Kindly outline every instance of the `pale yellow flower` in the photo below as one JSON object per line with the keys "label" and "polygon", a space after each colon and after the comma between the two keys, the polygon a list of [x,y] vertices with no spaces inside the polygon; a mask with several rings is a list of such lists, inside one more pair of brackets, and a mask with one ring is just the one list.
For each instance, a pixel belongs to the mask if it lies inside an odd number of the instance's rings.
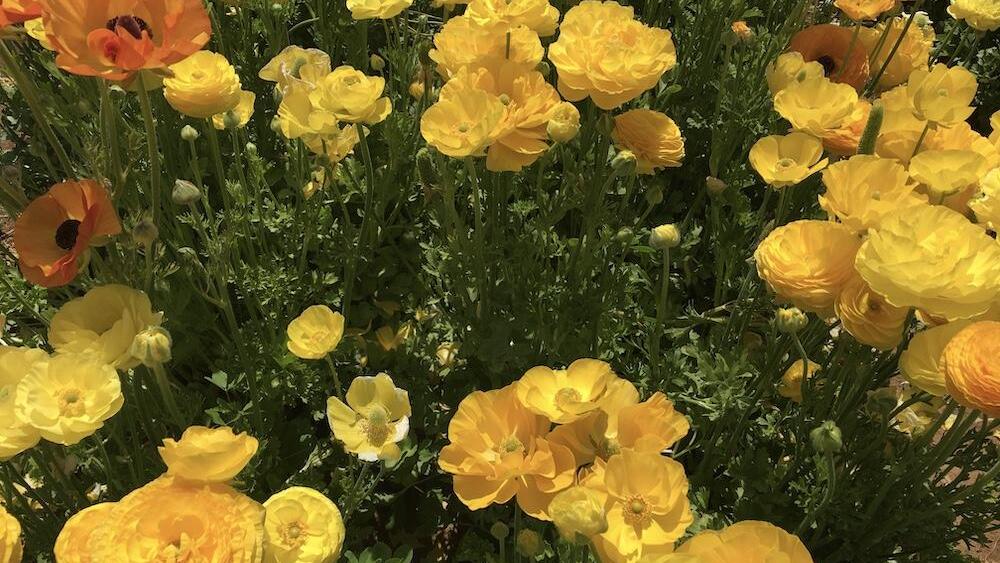
{"label": "pale yellow flower", "polygon": [[559,11],[546,0],[470,0],[465,12],[466,16],[482,24],[500,23],[509,28],[524,26],[536,33],[541,37],[546,37],[554,34],[558,23]]}
{"label": "pale yellow flower", "polygon": [[17,417],[15,403],[17,386],[38,364],[48,361],[49,355],[41,349],[0,346],[0,461],[5,461],[35,446],[40,441],[40,435],[37,429]]}
{"label": "pale yellow flower", "polygon": [[327,402],[327,417],[335,438],[343,443],[346,450],[365,461],[385,460],[391,462],[397,461],[402,453],[397,443],[403,440],[408,433],[411,410],[407,392],[396,387],[388,374],[381,373],[374,377],[357,377],[352,382],[346,396],[346,404],[336,397],[330,397]]}
{"label": "pale yellow flower", "polygon": [[199,426],[190,426],[184,432],[179,441],[169,438],[163,439],[163,446],[157,448],[167,468],[167,474],[193,481],[212,482],[229,482],[242,470],[257,451],[258,441],[244,432],[236,436],[230,427],[210,428]]}
{"label": "pale yellow flower", "polygon": [[781,396],[789,399],[797,403],[801,403],[803,399],[802,391],[802,387],[805,380],[813,378],[816,372],[822,369],[820,365],[810,360],[804,365],[802,360],[796,359],[786,370],[783,374],[778,388],[778,392]]}
{"label": "pale yellow flower", "polygon": [[355,20],[376,19],[390,19],[398,15],[404,10],[411,6],[413,0],[347,0],[347,6]]}
{"label": "pale yellow flower", "polygon": [[442,153],[450,157],[459,158],[482,155],[491,144],[497,139],[498,129],[506,115],[506,109],[499,97],[477,87],[470,71],[463,69],[441,89],[440,100],[425,111],[421,118],[420,129],[424,139]]}
{"label": "pale yellow flower", "polygon": [[857,155],[847,160],[838,162],[828,167],[823,173],[823,182],[827,190],[818,197],[821,208],[856,233],[865,234],[869,228],[877,228],[885,216],[899,210],[919,205],[926,201],[925,197],[914,192],[916,185],[910,178],[905,168],[895,160],[869,155]]}
{"label": "pale yellow flower", "polygon": [[845,330],[861,343],[883,350],[892,350],[902,341],[904,326],[909,312],[907,308],[893,306],[880,295],[872,291],[860,276],[856,276],[842,290],[835,304],[835,312]]}
{"label": "pale yellow flower", "polygon": [[800,539],[778,527],[766,522],[746,520],[736,523],[719,531],[707,530],[699,533],[685,542],[677,548],[677,555],[694,555],[700,563],[799,563],[813,563],[813,559]]}
{"label": "pale yellow flower", "polygon": [[47,37],[42,17],[24,21],[25,30],[29,36],[38,41],[41,46],[47,50],[54,51],[54,47]]}
{"label": "pale yellow flower", "polygon": [[823,147],[822,142],[810,135],[799,132],[793,132],[784,136],[768,136],[757,141],[751,149],[749,155],[750,163],[765,182],[777,189],[798,184],[827,166],[829,160],[823,158]]}
{"label": "pale yellow flower", "polygon": [[684,139],[679,128],[673,120],[661,112],[641,108],[628,111],[615,117],[612,133],[616,146],[632,151],[636,158],[636,171],[640,174],[654,174],[658,169],[680,167],[685,155]]}
{"label": "pale yellow flower", "polygon": [[[872,69],[880,69],[888,59],[888,65],[879,80],[879,88],[885,90],[905,83],[914,71],[927,69],[936,37],[933,26],[909,25],[903,40],[899,42],[903,29],[907,27],[908,17],[894,17],[879,23],[873,27],[860,27],[857,47],[871,54],[870,63]],[[876,48],[881,40],[883,45],[881,49]],[[898,41],[899,49],[893,49]]]}
{"label": "pale yellow flower", "polygon": [[824,77],[824,67],[817,61],[805,61],[802,54],[796,51],[789,51],[778,56],[778,58],[770,63],[766,70],[766,78],[772,97],[792,84]]}
{"label": "pale yellow flower", "polygon": [[975,75],[962,67],[949,67],[944,64],[937,64],[929,70],[916,70],[910,75],[907,90],[916,117],[944,127],[950,127],[968,119],[975,110],[971,105],[975,97],[978,87]]}
{"label": "pale yellow flower", "polygon": [[921,152],[912,158],[909,165],[909,172],[913,179],[921,183],[928,193],[932,202],[939,202],[945,198],[977,184],[988,170],[986,160],[976,152],[969,150],[929,150]]}
{"label": "pale yellow flower", "polygon": [[339,344],[344,334],[344,317],[339,313],[334,312],[324,305],[315,305],[308,308],[298,317],[289,323],[287,330],[288,341],[287,346],[290,351],[301,359],[321,359],[336,348]]}
{"label": "pale yellow flower", "polygon": [[106,502],[96,504],[83,509],[75,514],[66,521],[57,538],[54,548],[54,554],[58,563],[99,563],[99,560],[93,557],[94,549],[93,543],[96,530],[103,526],[106,520],[115,506],[115,503]]}
{"label": "pale yellow flower", "polygon": [[779,92],[774,98],[774,108],[784,118],[789,121],[794,129],[822,138],[832,130],[837,129],[854,120],[856,112],[859,110],[858,95],[854,88],[847,84],[835,83],[824,77],[810,79],[792,84]]}
{"label": "pale yellow flower", "polygon": [[618,377],[606,362],[593,359],[580,359],[575,361],[564,370],[556,370],[543,366],[537,366],[527,371],[515,384],[518,398],[527,408],[536,413],[547,417],[553,422],[559,424],[571,422],[585,414],[599,408],[599,404],[609,389],[609,384]]}
{"label": "pale yellow flower", "polygon": [[191,117],[206,119],[233,109],[240,103],[241,91],[241,83],[235,69],[223,55],[207,51],[200,51],[170,66],[171,76],[164,78],[164,95],[169,104],[177,111]]}
{"label": "pale yellow flower", "polygon": [[292,83],[312,78],[324,76],[332,70],[329,55],[318,49],[307,49],[293,45],[285,48],[273,58],[260,70],[258,75],[261,79],[275,83],[282,92]]}
{"label": "pale yellow flower", "polygon": [[238,104],[226,113],[214,115],[212,119],[213,126],[219,130],[223,130],[227,128],[227,119],[229,124],[235,128],[242,128],[248,123],[254,112],[254,107],[256,96],[253,92],[247,91],[242,91],[240,95],[240,100]]}
{"label": "pale yellow flower", "polygon": [[913,385],[928,393],[940,397],[946,394],[944,371],[940,363],[941,357],[945,347],[952,337],[972,322],[962,320],[928,328],[915,334],[900,357],[899,366],[901,374]]}
{"label": "pale yellow flower", "polygon": [[605,532],[608,528],[603,496],[595,489],[577,485],[570,487],[554,496],[549,506],[548,511],[556,528],[561,536],[569,542],[585,542],[594,536]]}
{"label": "pale yellow flower", "polygon": [[263,563],[333,563],[338,559],[346,533],[344,522],[340,510],[331,500],[316,490],[305,487],[290,487],[271,496],[263,505],[265,509],[264,530],[265,535]]}
{"label": "pale yellow flower", "polygon": [[578,109],[570,102],[561,102],[551,110],[547,127],[547,131],[549,138],[556,142],[563,143],[567,143],[577,136],[580,128],[580,114]]}
{"label": "pale yellow flower", "polygon": [[500,23],[481,24],[467,16],[451,17],[441,30],[434,35],[434,47],[428,55],[436,64],[437,72],[447,79],[456,75],[464,67],[473,74],[484,68],[493,76],[507,75],[517,77],[535,69],[541,61],[544,51],[537,34],[525,27],[507,28]]}
{"label": "pale yellow flower", "polygon": [[951,4],[948,10],[949,14],[957,20],[965,20],[968,25],[979,32],[995,31],[1000,28],[1000,4],[993,0],[951,0]]}

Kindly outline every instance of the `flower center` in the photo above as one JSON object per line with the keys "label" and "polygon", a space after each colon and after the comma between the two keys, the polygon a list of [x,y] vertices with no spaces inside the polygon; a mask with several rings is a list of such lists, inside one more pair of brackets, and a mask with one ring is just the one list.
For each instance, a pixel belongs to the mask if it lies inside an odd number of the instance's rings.
{"label": "flower center", "polygon": [[606,459],[621,452],[621,447],[619,443],[615,438],[606,437],[597,445],[597,449],[599,457]]}
{"label": "flower center", "polygon": [[343,84],[347,86],[353,86],[359,83],[359,78],[355,76],[348,76],[343,79]]}
{"label": "flower center", "polygon": [[153,33],[146,21],[134,15],[122,15],[111,19],[106,23],[106,28],[116,32],[118,28],[123,29],[136,39],[141,39],[143,31],[146,31],[149,38],[153,38]]}
{"label": "flower center", "polygon": [[651,509],[642,496],[636,495],[628,499],[625,503],[625,509],[623,515],[627,524],[640,524],[645,522],[650,517]]}
{"label": "flower center", "polygon": [[464,134],[469,132],[471,128],[471,126],[467,123],[464,123],[464,122],[457,125],[456,129],[459,133]]}
{"label": "flower center", "polygon": [[582,398],[581,394],[577,389],[567,387],[559,390],[555,396],[555,404],[560,407],[567,404],[580,402]]}
{"label": "flower center", "polygon": [[306,528],[305,524],[299,521],[295,521],[287,524],[281,528],[280,535],[282,539],[282,543],[292,549],[297,548],[303,544],[305,540]]}
{"label": "flower center", "polygon": [[833,74],[837,67],[836,61],[829,55],[825,55],[820,57],[815,61],[823,66],[825,76],[829,76]]}
{"label": "flower center", "polygon": [[507,454],[514,453],[523,450],[523,444],[516,436],[512,435],[505,439],[501,444],[501,449],[502,453]]}
{"label": "flower center", "polygon": [[375,406],[366,418],[362,419],[361,424],[362,430],[365,435],[367,440],[372,446],[379,447],[385,444],[389,437],[392,429],[388,418],[388,414],[384,408],[380,406]]}
{"label": "flower center", "polygon": [[790,158],[783,158],[777,161],[776,165],[778,169],[787,169],[792,167],[796,164],[794,160]]}
{"label": "flower center", "polygon": [[60,414],[64,416],[78,416],[83,413],[85,406],[82,400],[82,394],[80,390],[75,388],[69,388],[63,390],[58,396],[58,401]]}
{"label": "flower center", "polygon": [[55,235],[55,241],[58,247],[64,250],[71,250],[76,244],[79,232],[80,221],[73,219],[68,219],[63,222],[57,227]]}

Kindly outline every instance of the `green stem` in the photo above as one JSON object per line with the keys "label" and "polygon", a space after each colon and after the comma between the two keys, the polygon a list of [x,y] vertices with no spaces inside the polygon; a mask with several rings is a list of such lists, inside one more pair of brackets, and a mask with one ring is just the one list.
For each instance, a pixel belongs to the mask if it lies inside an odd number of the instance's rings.
{"label": "green stem", "polygon": [[479,303],[481,307],[478,311],[480,317],[486,308],[481,305],[486,301],[488,284],[487,275],[487,269],[485,261],[484,228],[482,216],[481,188],[475,162],[470,156],[464,160],[472,185],[472,190],[475,222],[473,231],[474,241],[476,248],[477,265],[479,270],[480,284]]}
{"label": "green stem", "polygon": [[152,368],[156,381],[165,404],[170,414],[178,428],[183,428],[186,426],[175,396],[171,387],[169,379],[165,369],[161,364],[155,364]]}
{"label": "green stem", "polygon": [[329,354],[327,354],[324,359],[333,377],[335,387],[336,395],[341,401],[346,403],[346,401],[341,381],[335,365]]}
{"label": "green stem", "polygon": [[[924,0],[917,0],[901,32],[889,54],[881,66],[879,70],[871,79],[865,91],[865,95],[870,95],[877,87],[879,81],[886,71],[889,65],[901,46],[905,39],[908,31],[912,25],[916,16],[923,4]],[[887,23],[887,29],[891,24]]]}
{"label": "green stem", "polygon": [[928,121],[925,125],[916,143],[913,151],[911,155],[911,159],[916,156],[919,152],[925,139],[929,132],[931,125],[932,124]]}
{"label": "green stem", "polygon": [[147,153],[150,164],[150,180],[151,184],[150,209],[153,225],[158,225],[161,197],[161,166],[156,125],[152,112],[151,104],[142,71],[136,73],[137,79],[138,95],[147,138]]}
{"label": "green stem", "polygon": [[659,378],[660,374],[660,361],[659,354],[662,330],[666,318],[667,300],[669,287],[670,267],[670,253],[669,249],[664,249],[663,256],[660,290],[657,298],[656,309],[656,317],[653,331],[650,338],[650,361],[651,371],[654,379]]}
{"label": "green stem", "polygon": [[832,500],[834,496],[837,481],[835,460],[832,452],[828,451],[824,455],[828,476],[828,482],[826,491],[820,503],[814,510],[810,511],[800,524],[796,530],[795,535],[801,537],[806,530],[815,522],[819,514]]}

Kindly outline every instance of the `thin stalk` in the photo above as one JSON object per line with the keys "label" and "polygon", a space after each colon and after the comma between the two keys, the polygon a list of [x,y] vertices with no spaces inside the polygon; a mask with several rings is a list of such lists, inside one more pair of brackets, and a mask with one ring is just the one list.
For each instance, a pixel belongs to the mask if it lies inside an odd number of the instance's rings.
{"label": "thin stalk", "polygon": [[161,192],[161,167],[156,126],[152,111],[149,95],[145,83],[142,70],[136,74],[137,78],[138,96],[147,138],[147,153],[150,164],[150,180],[151,184],[150,205],[150,211],[153,224],[157,226],[160,212]]}
{"label": "thin stalk", "polygon": [[174,420],[175,424],[180,428],[185,428],[184,420],[169,381],[165,368],[160,364],[156,364],[151,368],[163,399],[170,415]]}
{"label": "thin stalk", "polygon": [[666,248],[663,252],[662,268],[660,290],[657,299],[656,308],[656,317],[653,331],[650,337],[650,365],[652,374],[655,379],[660,377],[660,362],[659,353],[663,326],[666,318],[667,300],[669,288],[670,266],[670,250]]}
{"label": "thin stalk", "polygon": [[346,402],[340,378],[335,365],[329,354],[323,357],[333,378],[337,397],[343,402]]}

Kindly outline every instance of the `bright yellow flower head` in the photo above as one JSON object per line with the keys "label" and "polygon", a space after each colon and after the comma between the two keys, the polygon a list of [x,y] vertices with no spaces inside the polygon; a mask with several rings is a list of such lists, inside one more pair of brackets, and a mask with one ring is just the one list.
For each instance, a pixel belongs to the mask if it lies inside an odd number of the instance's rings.
{"label": "bright yellow flower head", "polygon": [[837,129],[852,121],[859,108],[857,92],[850,85],[832,82],[824,77],[791,84],[776,95],[774,101],[774,108],[781,116],[790,122],[793,128],[821,138],[832,130]]}
{"label": "bright yellow flower head", "polygon": [[352,17],[356,20],[375,19],[390,19],[398,15],[404,10],[411,6],[413,0],[347,0],[347,6],[351,13]]}
{"label": "bright yellow flower head", "polygon": [[851,19],[855,21],[876,20],[884,13],[897,8],[900,4],[900,0],[836,0],[834,4],[838,8]]}
{"label": "bright yellow flower head", "polygon": [[848,228],[841,224],[825,221],[799,220],[773,230],[758,247],[754,255],[759,275],[777,295],[781,300],[788,301],[803,310],[829,316],[832,312],[836,298],[854,274],[854,259],[861,242]]}
{"label": "bright yellow flower head", "polygon": [[907,90],[916,117],[944,127],[950,127],[966,120],[972,115],[974,109],[971,105],[975,97],[978,87],[976,76],[963,67],[949,67],[944,64],[936,64],[929,70],[916,70],[910,75]]}
{"label": "bright yellow flower head", "polygon": [[860,276],[856,276],[844,287],[835,304],[835,311],[845,330],[861,343],[883,350],[890,350],[896,347],[902,339],[904,326],[908,315],[908,309],[891,305],[883,297],[872,291]]}
{"label": "bright yellow flower head", "polygon": [[676,54],[671,33],[664,29],[649,27],[634,18],[634,10],[612,1],[585,0],[567,11],[561,25],[559,39],[549,46],[548,57],[557,69],[559,90],[568,101],[579,101],[590,96],[596,105],[603,109],[613,109],[637,97],[657,84],[663,74],[676,65]]}
{"label": "bright yellow flower head", "polygon": [[597,551],[613,555],[603,560],[632,559],[640,557],[647,551],[670,546],[681,537],[693,521],[687,496],[689,485],[681,464],[658,453],[625,450],[606,461],[595,464],[594,470],[581,481],[582,485],[595,490],[604,497],[609,530],[593,539]]}
{"label": "bright yellow flower head", "polygon": [[255,563],[262,562],[264,510],[263,506],[223,483],[199,483],[163,476],[128,494],[108,510],[86,543],[92,561],[106,563],[132,563],[136,561],[221,561]]}
{"label": "bright yellow flower head", "polygon": [[548,149],[546,125],[550,115],[560,102],[559,94],[544,78],[540,72],[532,71],[516,77],[505,74],[496,79],[481,70],[475,86],[497,96],[505,108],[505,115],[495,131],[496,139],[487,152],[487,168],[492,171],[518,171],[535,162]]}
{"label": "bright yellow flower head", "polygon": [[873,231],[858,253],[855,266],[871,288],[896,307],[917,307],[932,315],[953,320],[973,317],[987,311],[1000,294],[1000,245],[961,215],[944,207],[927,205],[914,207],[888,216],[877,230]]}
{"label": "bright yellow flower head", "polygon": [[341,512],[331,500],[316,490],[305,487],[292,487],[272,495],[263,505],[266,511],[264,523],[265,538],[264,549],[264,563],[334,563],[339,557],[346,532]]}
{"label": "bright yellow flower head", "polygon": [[289,323],[287,330],[288,341],[287,346],[290,351],[299,358],[308,359],[321,359],[334,350],[339,345],[344,333],[344,317],[339,313],[334,312],[324,305],[315,305],[309,307],[298,317]]}
{"label": "bright yellow flower head", "polygon": [[515,385],[518,399],[530,410],[539,415],[543,415],[556,424],[562,424],[570,422],[589,412],[596,410],[609,389],[609,384],[618,377],[606,362],[592,359],[580,359],[575,361],[564,370],[556,370],[543,366],[535,367],[527,371]]}
{"label": "bright yellow flower head", "polygon": [[791,186],[799,183],[827,166],[829,159],[823,159],[823,144],[813,136],[799,132],[793,132],[784,136],[768,136],[757,141],[749,153],[749,160],[754,168],[768,184],[776,188]]}
{"label": "bright yellow flower head", "polygon": [[921,152],[912,158],[909,165],[909,174],[926,188],[933,202],[938,202],[944,198],[964,190],[978,183],[988,170],[986,160],[976,152],[969,150],[930,150]]}
{"label": "bright yellow flower head", "polygon": [[336,397],[329,397],[327,404],[327,417],[335,438],[343,443],[346,450],[365,461],[385,460],[394,463],[402,454],[397,444],[405,438],[408,432],[411,409],[407,392],[396,387],[388,374],[381,373],[373,377],[357,377],[352,382],[346,396],[347,405]]}
{"label": "bright yellow flower head", "polygon": [[297,138],[306,135],[325,135],[334,133],[337,128],[338,121],[373,124],[383,121],[391,112],[391,103],[387,97],[382,97],[385,81],[382,77],[370,77],[350,66],[340,66],[318,80],[314,86],[302,83],[293,83],[287,89],[280,105],[278,115],[281,120],[283,133],[290,138]]}
{"label": "bright yellow flower head", "polygon": [[558,23],[559,13],[557,9],[549,4],[548,0],[471,0],[465,12],[466,16],[482,24],[500,23],[509,28],[524,26],[537,33],[541,38],[554,34]]}
{"label": "bright yellow flower head", "polygon": [[20,563],[22,557],[21,528],[20,523],[0,504],[0,563]]}
{"label": "bright yellow flower head", "polygon": [[463,69],[442,88],[439,100],[422,114],[420,126],[422,136],[428,143],[447,156],[458,158],[481,155],[496,139],[501,124],[506,115],[506,109],[499,97],[479,88],[476,83],[476,76],[469,71]]}
{"label": "bright yellow flower head", "polygon": [[98,559],[92,557],[95,548],[92,543],[95,537],[95,531],[102,526],[115,507],[116,503],[105,502],[93,505],[83,509],[69,518],[58,535],[54,548],[54,554],[58,563],[98,563]]}
{"label": "bright yellow flower head", "polygon": [[581,486],[572,486],[554,496],[548,508],[548,512],[560,535],[568,541],[582,543],[594,536],[605,532],[608,528],[608,523],[605,511],[604,500],[599,492],[592,488]]}
{"label": "bright yellow flower head", "polygon": [[214,115],[212,118],[213,125],[216,129],[221,130],[227,129],[227,125],[234,128],[242,128],[248,123],[254,112],[254,107],[256,96],[253,92],[247,91],[241,91],[239,103],[233,108],[225,113]]}
{"label": "bright yellow flower head", "polygon": [[720,531],[707,530],[696,535],[678,547],[677,554],[695,555],[701,563],[732,563],[737,561],[744,563],[812,563],[813,559],[799,538],[767,522],[755,521],[741,521]]}
{"label": "bright yellow flower head", "polygon": [[826,190],[819,198],[820,205],[831,217],[835,218],[856,233],[863,234],[870,228],[877,228],[885,216],[899,210],[922,204],[927,198],[914,192],[915,186],[904,167],[894,160],[868,155],[858,155],[830,166],[823,172],[823,180]]}
{"label": "bright yellow flower head", "polygon": [[[907,164],[915,152],[916,145],[927,124],[925,120],[918,119],[914,114],[906,86],[902,85],[882,93],[879,99],[884,111],[883,124],[876,145],[876,154],[884,158],[890,158],[898,160],[903,164]],[[925,138],[923,148],[935,132],[931,131]]]}
{"label": "bright yellow flower head", "polygon": [[685,155],[684,139],[679,128],[674,121],[663,113],[647,109],[633,109],[615,117],[612,137],[619,148],[630,150],[635,154],[637,162],[637,173],[642,174],[652,174],[662,168],[679,167]]}
{"label": "bright yellow flower head", "polygon": [[163,446],[157,448],[167,468],[167,474],[187,480],[206,482],[229,482],[242,470],[257,451],[258,441],[245,433],[235,435],[230,427],[210,428],[199,426],[191,426],[186,429],[179,441],[169,438],[163,439]]}
{"label": "bright yellow flower head", "polygon": [[[907,25],[908,18],[895,17],[871,27],[861,26],[858,41],[859,47],[872,54],[870,64],[873,69],[880,69],[888,59],[889,63],[879,81],[879,88],[885,90],[905,83],[914,71],[927,69],[936,37],[933,26],[911,25],[890,60],[889,56]],[[879,41],[891,47],[878,49]]]}
{"label": "bright yellow flower head", "polygon": [[949,14],[957,20],[965,20],[969,26],[978,31],[984,32],[1000,30],[1000,5],[994,0],[951,0],[951,4],[948,10]]}
{"label": "bright yellow flower head", "polygon": [[545,416],[532,413],[518,399],[514,384],[501,389],[485,392],[476,391],[463,399],[449,424],[448,435],[450,443],[441,450],[439,461],[441,469],[454,475],[454,490],[459,499],[470,509],[478,510],[493,504],[504,504],[516,496],[518,505],[527,513],[535,518],[550,520],[546,510],[553,495],[574,483],[576,464],[572,453],[567,447],[549,442],[546,438],[550,424]]}
{"label": "bright yellow flower head", "polygon": [[981,180],[978,191],[974,198],[969,202],[969,206],[975,214],[978,223],[986,226],[994,231],[1000,231],[1000,169],[994,169]]}
{"label": "bright yellow flower head", "polygon": [[[481,69],[486,69],[493,76],[519,76],[535,69],[542,60],[544,52],[537,34],[526,27],[516,27],[509,30],[500,23],[482,24],[467,16],[452,17],[434,37],[434,47],[428,55],[436,64],[437,71],[446,79],[453,77],[464,67],[474,74]],[[508,31],[510,35],[509,52],[507,46]]]}
{"label": "bright yellow flower head", "polygon": [[129,350],[136,335],[149,327],[160,326],[163,316],[160,312],[154,313],[148,296],[141,291],[124,286],[112,284],[93,288],[82,297],[73,299],[62,306],[52,319],[48,334],[48,342],[58,353],[90,353],[99,355],[103,361],[121,370],[131,369],[139,365],[141,361],[131,355]]}
{"label": "bright yellow flower head", "polygon": [[550,111],[547,127],[547,131],[549,138],[556,142],[563,143],[567,143],[577,136],[580,128],[580,114],[578,109],[570,102],[561,102]]}
{"label": "bright yellow flower head", "polygon": [[293,45],[285,48],[273,58],[259,71],[258,75],[261,79],[275,83],[283,93],[291,83],[315,76],[324,76],[331,71],[331,64],[329,55],[318,49],[306,49]]}
{"label": "bright yellow flower head", "polygon": [[822,139],[824,148],[833,155],[845,157],[857,154],[861,139],[871,114],[872,104],[866,100],[859,100],[858,109],[853,116],[853,120],[848,121],[840,128],[828,130]]}
{"label": "bright yellow flower head", "polygon": [[347,125],[342,127],[338,125],[329,132],[322,135],[309,135],[303,138],[306,145],[314,154],[321,155],[325,154],[332,164],[337,164],[353,152],[354,147],[361,141],[357,130],[363,125]]}
{"label": "bright yellow flower head", "polygon": [[686,436],[690,428],[690,424],[685,416],[676,411],[672,402],[662,392],[656,392],[645,401],[637,404],[622,407],[618,414],[616,443],[619,448],[645,452],[660,452],[672,446]]}
{"label": "bright yellow flower head", "polygon": [[33,370],[19,382],[16,389],[15,408],[17,417],[22,423],[33,426],[45,440],[64,445],[72,445],[91,435],[103,426],[104,421],[115,415],[124,403],[119,377],[114,368],[101,362],[96,356],[87,354],[58,354],[45,361],[40,361],[34,365]]}
{"label": "bright yellow flower head", "polygon": [[773,96],[793,84],[824,77],[824,68],[819,62],[813,61],[806,62],[802,54],[796,51],[790,51],[780,55],[777,59],[769,64],[766,70],[766,77],[769,89]]}
{"label": "bright yellow flower head", "polygon": [[810,360],[804,368],[802,360],[796,359],[786,370],[783,374],[778,389],[778,394],[800,404],[803,398],[802,391],[802,385],[806,379],[811,379],[817,371],[821,369],[820,365]]}
{"label": "bright yellow flower head", "polygon": [[901,374],[913,385],[930,394],[941,397],[947,394],[944,370],[941,364],[941,358],[945,348],[949,341],[964,328],[970,325],[972,321],[956,321],[923,330],[915,334],[900,357],[899,366]]}
{"label": "bright yellow flower head", "polygon": [[207,119],[217,114],[225,113],[238,105],[240,101],[241,83],[235,69],[223,55],[207,51],[200,51],[171,66],[172,76],[164,78],[164,95],[169,104],[177,111],[191,117]]}
{"label": "bright yellow flower head", "polygon": [[964,406],[980,410],[987,416],[995,418],[1000,417],[1000,321],[980,321],[965,327],[948,342],[941,357],[947,391],[955,400]]}
{"label": "bright yellow flower head", "polygon": [[[640,406],[638,391],[632,383],[624,379],[615,379],[609,383],[609,387],[597,410],[589,413],[569,423],[560,425],[553,429],[546,439],[552,443],[567,446],[572,452],[578,466],[592,463],[596,458],[607,459],[620,452],[623,447],[633,447],[643,438],[652,435],[657,440],[669,440],[659,451],[680,439],[687,431],[687,419],[674,411],[671,402],[659,399],[658,392],[646,402],[650,405]],[[637,419],[648,424],[629,426],[627,444],[619,440],[619,428],[626,413],[650,417],[650,419]],[[651,445],[651,441],[642,441],[642,446]]]}
{"label": "bright yellow flower head", "polygon": [[48,354],[42,350],[30,348],[20,348],[0,346],[0,461],[5,461],[35,446],[40,441],[40,435],[37,429],[16,417],[15,403],[17,386],[37,365],[48,361]]}

